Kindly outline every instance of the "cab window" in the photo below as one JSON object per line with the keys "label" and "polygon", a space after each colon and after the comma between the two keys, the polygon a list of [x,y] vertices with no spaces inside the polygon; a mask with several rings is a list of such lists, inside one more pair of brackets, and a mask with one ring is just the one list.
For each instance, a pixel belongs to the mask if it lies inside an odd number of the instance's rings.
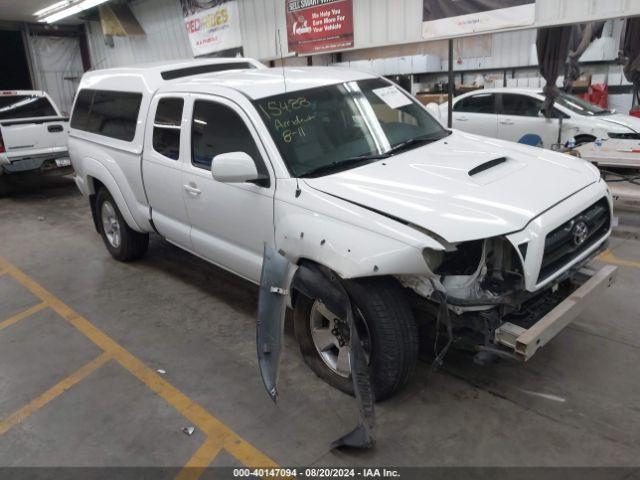
{"label": "cab window", "polygon": [[209,101],[196,101],[194,105],[191,134],[192,152],[192,162],[194,166],[205,169],[210,169],[214,157],[224,153],[239,152],[247,153],[255,162],[258,173],[268,176],[268,172],[263,162],[259,151],[247,126],[244,121],[235,111],[224,105]]}
{"label": "cab window", "polygon": [[184,100],[180,98],[162,98],[158,103],[154,122],[153,137],[153,147],[155,151],[172,160],[178,160],[180,153],[180,144],[182,116],[184,104]]}
{"label": "cab window", "polygon": [[538,117],[543,106],[543,102],[537,99],[525,95],[511,94],[502,94],[502,114],[506,115],[521,116]]}
{"label": "cab window", "polygon": [[457,102],[454,106],[453,111],[458,112],[471,113],[492,114],[496,114],[495,101],[495,95],[490,93],[482,93],[467,97]]}
{"label": "cab window", "polygon": [[57,116],[57,113],[47,98],[33,95],[11,95],[7,96],[0,96],[0,120],[38,117]]}

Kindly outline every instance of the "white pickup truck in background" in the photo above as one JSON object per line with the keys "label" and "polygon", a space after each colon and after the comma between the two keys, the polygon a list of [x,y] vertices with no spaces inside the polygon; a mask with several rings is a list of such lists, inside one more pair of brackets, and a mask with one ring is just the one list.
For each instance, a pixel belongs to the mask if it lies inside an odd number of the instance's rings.
{"label": "white pickup truck in background", "polygon": [[1,194],[8,178],[13,175],[28,174],[45,174],[65,175],[73,172],[67,149],[68,118],[63,116],[58,108],[48,95],[41,91],[0,91],[0,192]]}

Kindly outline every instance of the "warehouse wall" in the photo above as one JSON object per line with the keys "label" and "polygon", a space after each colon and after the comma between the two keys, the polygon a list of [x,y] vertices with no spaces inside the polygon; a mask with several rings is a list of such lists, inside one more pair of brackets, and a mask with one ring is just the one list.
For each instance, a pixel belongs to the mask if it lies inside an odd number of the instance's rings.
{"label": "warehouse wall", "polygon": [[[392,45],[422,42],[422,16],[423,0],[353,0],[354,8],[355,49],[368,49]],[[286,49],[286,26],[284,20],[285,1],[281,0],[240,0],[242,30],[246,54],[260,59],[273,59],[279,56],[275,41],[277,29],[281,30],[282,42]],[[634,13],[640,15],[640,0],[537,0],[536,17],[536,24],[547,25],[567,20],[578,22],[590,18],[612,18]],[[508,50],[511,45],[510,40],[523,38],[517,35],[502,37]],[[274,20],[274,11],[277,15],[278,23]]]}
{"label": "warehouse wall", "polygon": [[33,74],[34,88],[45,91],[50,95],[65,115],[70,113],[77,87],[84,72],[82,61],[79,41],[77,37],[70,37],[35,35],[27,36],[31,57]]}
{"label": "warehouse wall", "polygon": [[[114,38],[114,47],[106,46],[98,22],[90,22],[87,27],[94,67],[100,68],[161,60],[192,57],[191,51],[178,0],[136,0],[129,5],[147,34],[143,37]],[[354,0],[355,50],[348,53],[353,59],[372,57],[371,52],[359,52],[359,50],[410,44],[419,53],[429,53],[442,50],[442,42],[426,44],[421,39],[422,0]],[[287,53],[286,41],[285,4],[284,0],[239,0],[242,35],[245,55],[264,60],[278,59],[281,54],[277,45],[278,29],[285,57]],[[611,17],[631,13],[640,13],[640,0],[537,0],[536,23],[547,24],[567,19],[579,20],[589,16]],[[514,56],[524,57],[518,60],[517,66],[529,58],[530,52],[523,50],[522,45],[529,44],[534,31],[494,34],[493,58],[501,64],[496,66],[513,65]],[[388,56],[391,49],[383,55]]]}
{"label": "warehouse wall", "polygon": [[[421,37],[422,11],[422,0],[354,0],[355,49],[343,52],[342,65],[389,75],[403,73],[444,72],[447,68],[447,41],[424,42]],[[145,31],[145,36],[137,37],[113,38],[113,47],[107,46],[98,22],[87,23],[87,35],[90,47],[93,68],[103,68],[149,62],[193,57],[183,20],[179,0],[137,0],[130,3],[133,12]],[[532,66],[531,71],[521,71],[508,84],[536,87],[540,84],[535,48],[535,29],[528,29],[456,39],[454,43],[456,63],[455,70],[496,69]],[[285,2],[281,0],[239,0],[242,35],[245,55],[265,61],[275,59],[277,64],[282,53],[286,65],[306,65],[306,59],[288,56],[285,14]],[[564,20],[582,21],[590,17],[611,17],[640,12],[640,0],[537,0],[536,23],[542,25],[552,24]],[[614,30],[608,38],[589,48],[582,60],[610,60],[615,57],[621,22],[613,22]],[[604,67],[595,81],[608,81],[610,85],[628,85],[619,68],[613,65]],[[421,78],[412,88],[417,91],[427,88],[436,81],[447,80],[433,75],[428,79]],[[332,64],[332,54],[314,56],[313,65]],[[495,75],[485,74],[487,81],[501,84],[501,72],[497,71]],[[630,104],[629,97],[620,95],[620,107]],[[463,80],[473,83],[469,73]],[[278,29],[280,34],[281,52],[278,46]],[[420,67],[412,66],[412,62],[419,62]]]}
{"label": "warehouse wall", "polygon": [[193,57],[183,20],[178,0],[138,0],[130,4],[132,11],[146,33],[146,36],[120,37],[113,37],[113,47],[107,46],[99,22],[87,22],[87,33],[93,68],[96,69],[167,60],[189,58]]}

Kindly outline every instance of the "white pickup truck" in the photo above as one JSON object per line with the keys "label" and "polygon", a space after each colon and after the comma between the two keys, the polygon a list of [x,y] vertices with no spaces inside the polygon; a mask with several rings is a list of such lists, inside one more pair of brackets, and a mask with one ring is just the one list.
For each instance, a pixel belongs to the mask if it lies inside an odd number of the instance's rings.
{"label": "white pickup truck", "polygon": [[[83,77],[72,114],[69,147],[79,189],[88,196],[96,228],[114,259],[131,262],[146,253],[149,234],[155,232],[170,242],[252,282],[262,283],[258,330],[280,323],[283,310],[262,299],[270,295],[293,308],[295,333],[305,360],[316,374],[341,390],[353,392],[351,337],[361,339],[377,400],[388,398],[408,381],[418,356],[418,321],[434,333],[441,328],[437,357],[452,344],[468,347],[479,355],[498,355],[526,361],[567,325],[615,278],[615,266],[592,271],[586,264],[605,248],[613,223],[611,196],[597,169],[585,161],[553,152],[446,129],[412,97],[385,78],[348,69],[324,68],[268,69],[250,59],[220,59],[90,72]],[[358,336],[335,309],[338,290],[348,292]],[[278,341],[258,345],[269,376],[273,376]],[[265,278],[273,277],[271,253],[276,252],[293,266],[265,288]],[[265,377],[265,386],[276,380]]]}
{"label": "white pickup truck", "polygon": [[73,172],[67,149],[68,119],[63,116],[47,93],[40,91],[0,91],[0,192],[8,176],[29,173],[66,175]]}

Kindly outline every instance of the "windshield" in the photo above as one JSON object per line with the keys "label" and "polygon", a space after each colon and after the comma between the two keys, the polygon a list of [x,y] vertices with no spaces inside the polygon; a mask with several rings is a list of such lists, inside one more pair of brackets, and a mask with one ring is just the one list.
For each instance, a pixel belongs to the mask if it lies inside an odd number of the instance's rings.
{"label": "windshield", "polygon": [[611,112],[587,101],[572,95],[564,93],[560,93],[560,95],[556,98],[555,102],[564,107],[569,109],[574,112],[583,115],[590,116],[611,114]]}
{"label": "windshield", "polygon": [[414,100],[390,83],[381,79],[371,79],[315,88],[283,94],[258,100],[254,102],[273,138],[291,174],[296,177],[313,176],[317,174],[326,174],[354,167],[390,156],[395,153],[446,137],[449,133]]}

